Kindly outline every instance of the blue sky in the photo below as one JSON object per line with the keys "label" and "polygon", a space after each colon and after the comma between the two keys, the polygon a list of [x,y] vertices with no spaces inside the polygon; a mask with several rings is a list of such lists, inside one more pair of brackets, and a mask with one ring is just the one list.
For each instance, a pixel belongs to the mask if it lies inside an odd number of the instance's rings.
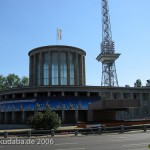
{"label": "blue sky", "polygon": [[[100,43],[102,39],[101,4],[101,0],[0,0],[0,57],[0,74],[7,75],[10,73],[14,73],[20,76],[28,76],[29,72],[29,63],[28,52],[32,49],[40,46],[51,45],[57,45],[56,34],[56,28],[62,28],[62,40],[57,44],[75,46],[85,50],[86,52],[86,79],[87,85],[101,85],[101,64],[95,60],[100,51]],[[150,28],[150,21],[149,17],[150,11],[150,0],[109,0],[110,15],[112,31],[112,37],[115,42],[116,52],[121,54],[120,58],[116,62],[116,66],[119,84],[121,86],[128,84],[132,87],[137,79],[141,79],[144,86],[147,79],[150,79]]]}

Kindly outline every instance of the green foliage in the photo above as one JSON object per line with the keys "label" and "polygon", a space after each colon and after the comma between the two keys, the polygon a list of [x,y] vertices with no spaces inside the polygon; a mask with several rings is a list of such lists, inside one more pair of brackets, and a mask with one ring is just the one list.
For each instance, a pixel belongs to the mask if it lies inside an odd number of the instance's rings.
{"label": "green foliage", "polygon": [[137,79],[135,83],[134,82],[134,87],[142,87],[142,83],[140,79]]}
{"label": "green foliage", "polygon": [[6,78],[2,76],[4,75],[0,75],[0,91],[4,89],[5,79]]}
{"label": "green foliage", "polygon": [[5,77],[2,75],[0,75],[0,91],[3,90],[16,87],[27,86],[29,85],[29,81],[28,77],[25,77],[25,76],[21,78],[19,78],[19,76],[14,74],[10,74]]}
{"label": "green foliage", "polygon": [[29,119],[29,124],[30,124],[32,128],[37,129],[42,129],[43,124],[42,126],[43,115],[42,112],[36,112],[33,117],[32,115]]}
{"label": "green foliage", "polygon": [[35,113],[33,117],[32,115],[29,119],[29,124],[32,128],[37,129],[45,129],[43,130],[57,129],[61,124],[61,120],[59,116],[57,115],[59,114],[57,114],[50,109],[47,109],[44,113],[38,112]]}
{"label": "green foliage", "polygon": [[23,86],[28,86],[29,84],[29,78],[25,76],[24,75],[21,79],[20,84]]}

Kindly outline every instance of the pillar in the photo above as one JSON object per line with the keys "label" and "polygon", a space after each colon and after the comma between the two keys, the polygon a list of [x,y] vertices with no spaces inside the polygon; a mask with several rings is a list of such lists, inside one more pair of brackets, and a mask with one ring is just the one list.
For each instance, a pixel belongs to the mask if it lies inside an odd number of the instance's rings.
{"label": "pillar", "polygon": [[52,96],[51,95],[51,92],[48,92],[48,97]]}
{"label": "pillar", "polygon": [[60,67],[60,62],[61,64],[60,57],[60,51],[58,51],[58,85],[61,85],[61,73],[60,70],[61,72]]}
{"label": "pillar", "polygon": [[5,101],[8,97],[8,95],[5,95]]}
{"label": "pillar", "polygon": [[30,56],[29,59],[29,85],[32,86],[33,84],[33,75],[34,69],[33,64],[34,60],[34,56]]}
{"label": "pillar", "polygon": [[62,110],[62,123],[66,122],[65,121],[65,110]]}
{"label": "pillar", "polygon": [[33,61],[33,67],[34,65],[33,72],[32,80],[32,84],[34,87],[37,83],[37,79],[36,68],[36,54],[34,54],[33,57],[34,58]]}
{"label": "pillar", "polygon": [[49,50],[48,54],[49,54],[48,60],[49,58],[49,85],[52,85],[52,66],[51,59],[52,61],[51,56],[51,52]]}
{"label": "pillar", "polygon": [[93,121],[93,110],[88,110],[87,114],[88,112],[87,116],[88,114],[87,119],[89,121]]}
{"label": "pillar", "polygon": [[75,85],[79,85],[79,69],[78,66],[79,68],[78,59],[78,54],[76,52],[75,57]]}
{"label": "pillar", "polygon": [[68,49],[67,52],[67,85],[70,85],[70,53]]}
{"label": "pillar", "polygon": [[5,110],[4,115],[4,124],[8,123],[7,122],[7,112]]}
{"label": "pillar", "polygon": [[87,92],[87,96],[90,97],[90,92]]}
{"label": "pillar", "polygon": [[2,112],[0,112],[0,125],[2,122]]}
{"label": "pillar", "polygon": [[142,95],[142,93],[140,93],[140,110],[139,114],[140,112],[140,117],[143,117],[143,110],[142,112],[143,108]]}
{"label": "pillar", "polygon": [[100,93],[99,91],[98,96],[101,97],[101,92]]}
{"label": "pillar", "polygon": [[22,97],[25,98],[26,97],[26,93],[22,93]]}
{"label": "pillar", "polygon": [[82,84],[83,82],[83,71],[82,73],[83,70],[82,57],[81,55],[78,55],[78,64],[79,62],[78,67],[79,71],[78,69],[79,73],[78,74],[79,81],[79,85],[84,85]]}
{"label": "pillar", "polygon": [[13,99],[16,97],[14,93],[12,96]]}
{"label": "pillar", "polygon": [[22,111],[22,123],[25,123],[25,111]]}
{"label": "pillar", "polygon": [[75,96],[78,96],[78,92],[75,92]]}
{"label": "pillar", "polygon": [[15,123],[16,115],[15,111],[12,111],[12,123]]}
{"label": "pillar", "polygon": [[40,56],[40,63],[39,61],[40,65],[40,85],[43,85],[43,53],[41,51]]}
{"label": "pillar", "polygon": [[111,90],[110,93],[110,100],[113,100],[113,95]]}
{"label": "pillar", "polygon": [[85,67],[85,56],[83,56],[83,85],[86,85],[86,80]]}
{"label": "pillar", "polygon": [[37,92],[35,92],[34,95],[34,97],[37,97]]}
{"label": "pillar", "polygon": [[75,110],[75,121],[77,124],[78,120],[78,110]]}
{"label": "pillar", "polygon": [[64,92],[62,90],[61,95],[62,96],[64,96]]}

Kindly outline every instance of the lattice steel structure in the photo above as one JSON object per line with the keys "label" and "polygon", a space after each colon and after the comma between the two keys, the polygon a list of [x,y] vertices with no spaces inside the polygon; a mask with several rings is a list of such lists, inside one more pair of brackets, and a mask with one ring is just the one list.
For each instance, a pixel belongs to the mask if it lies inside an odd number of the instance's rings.
{"label": "lattice steel structure", "polygon": [[119,86],[118,83],[117,74],[116,72],[115,61],[120,55],[121,54],[115,53],[115,45],[113,39],[112,41],[111,27],[109,13],[108,0],[102,0],[102,37],[101,48],[101,52],[96,59],[102,63],[102,76],[101,85],[104,86]]}

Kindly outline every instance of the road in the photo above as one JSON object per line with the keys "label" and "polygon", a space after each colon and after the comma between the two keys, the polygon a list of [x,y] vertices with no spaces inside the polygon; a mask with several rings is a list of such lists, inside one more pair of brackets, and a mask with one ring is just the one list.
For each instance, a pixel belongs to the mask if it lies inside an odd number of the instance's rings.
{"label": "road", "polygon": [[[37,139],[32,139],[33,141],[32,140],[33,143],[29,145],[10,145],[10,143],[5,145],[0,144],[0,150],[2,149],[7,150],[13,149],[16,150],[48,150],[148,150],[148,146],[150,143],[150,133],[146,132],[147,133],[131,133],[117,134],[113,134],[93,135],[83,136],[63,137],[54,137],[53,139],[49,138],[44,139],[42,138],[38,139],[39,141],[35,140]],[[47,142],[47,144],[43,144],[39,145],[36,143],[40,141],[42,143]],[[22,139],[18,139],[16,140],[21,140],[25,142],[28,140]],[[53,145],[53,141],[55,142]],[[13,140],[15,139],[10,139]]]}

